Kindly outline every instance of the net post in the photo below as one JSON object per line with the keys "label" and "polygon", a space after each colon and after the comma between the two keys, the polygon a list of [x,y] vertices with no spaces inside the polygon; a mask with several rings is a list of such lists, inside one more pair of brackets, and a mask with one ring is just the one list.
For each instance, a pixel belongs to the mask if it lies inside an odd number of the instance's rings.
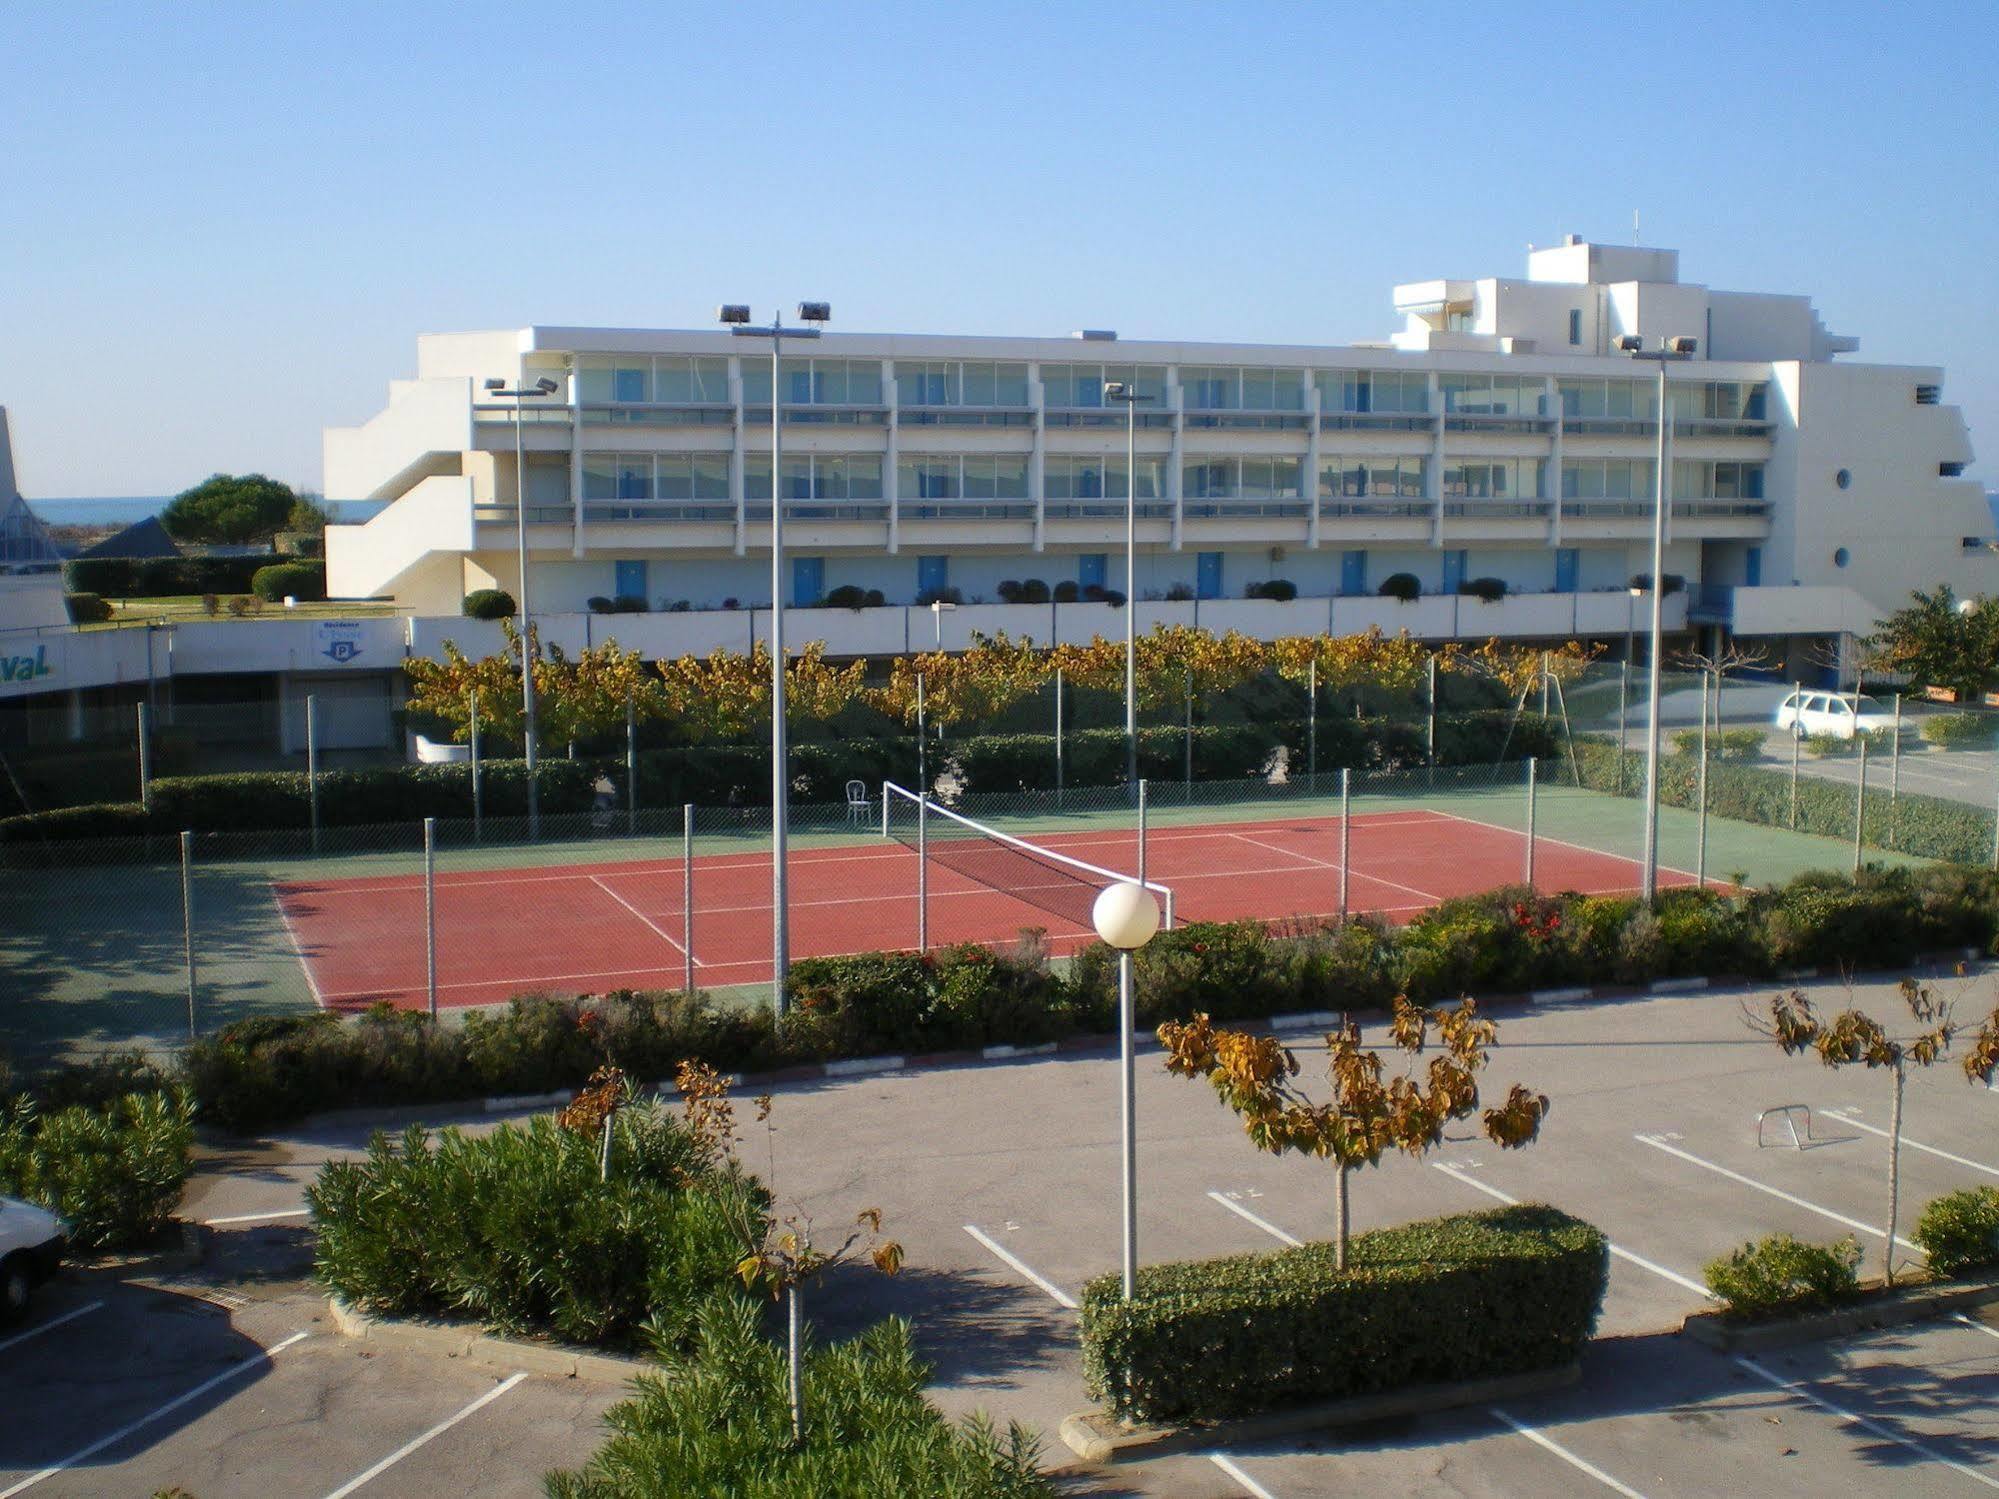
{"label": "net post", "polygon": [[1064,721],[1064,681],[1062,668],[1057,667],[1054,674],[1054,765],[1056,799],[1058,807],[1062,805],[1065,788]]}
{"label": "net post", "polygon": [[1437,656],[1433,651],[1427,658],[1426,717],[1426,781],[1431,786],[1435,785],[1437,706]]}
{"label": "net post", "polygon": [[1174,893],[1171,887],[1165,887],[1165,899],[1163,903],[1163,928],[1168,931],[1174,930],[1175,924],[1175,900]]}
{"label": "net post", "polygon": [[1801,740],[1796,719],[1797,705],[1802,703],[1802,683],[1794,681],[1793,699],[1794,703],[1794,715],[1792,734],[1789,798],[1789,830],[1796,832],[1798,819],[1798,783]]}
{"label": "net post", "polygon": [[316,694],[308,693],[305,700],[305,716],[309,794],[310,836],[312,852],[318,854],[321,848],[320,791],[319,787]]}
{"label": "net post", "polygon": [[468,732],[473,831],[474,842],[483,841],[483,804],[479,733],[478,700],[476,691],[469,696],[469,728]]}
{"label": "net post", "polygon": [[917,775],[917,787],[919,794],[927,794],[928,787],[927,764],[926,697],[925,674],[919,670],[916,674],[916,725],[918,744]]}
{"label": "net post", "polygon": [[179,838],[184,932],[184,954],[189,1038],[192,1042],[197,1036],[197,994],[198,988],[192,880],[193,834],[191,830],[183,830]]}
{"label": "net post", "polygon": [[1184,672],[1185,692],[1184,784],[1183,799],[1186,804],[1191,804],[1191,789],[1193,778],[1194,744],[1194,699],[1191,670]]}
{"label": "net post", "polygon": [[1861,870],[1862,862],[1868,745],[1864,735],[1860,735],[1856,727],[1860,750],[1855,809],[1855,822],[1852,865],[1853,876],[1857,878]]}
{"label": "net post", "polygon": [[637,837],[638,800],[636,751],[636,717],[635,698],[628,694],[626,709],[626,753],[628,820],[628,836]]}
{"label": "net post", "polygon": [[427,816],[422,821],[426,972],[426,988],[429,1016],[433,1022],[438,1018],[438,998],[435,875],[435,849],[436,817]]}
{"label": "net post", "polygon": [[890,836],[890,789],[893,783],[885,779],[882,784],[881,791],[881,835],[886,841]]}
{"label": "net post", "polygon": [[1535,885],[1536,820],[1537,816],[1537,759],[1531,756],[1526,759],[1526,824],[1524,881],[1531,892]]}
{"label": "net post", "polygon": [[695,804],[683,804],[682,835],[682,900],[684,975],[684,990],[691,996],[695,991],[694,930],[694,858],[693,853]]}
{"label": "net post", "polygon": [[1141,778],[1138,783],[1137,820],[1137,880],[1142,885],[1147,883],[1148,804],[1149,784],[1147,779]]}
{"label": "net post", "polygon": [[1715,719],[1719,720],[1719,680],[1718,674],[1704,668],[1701,680],[1699,752],[1697,779],[1696,876],[1697,887],[1704,887],[1707,832],[1708,773],[1710,754],[1709,727],[1709,682],[1715,680]]}
{"label": "net post", "polygon": [[928,895],[928,859],[927,842],[928,800],[927,793],[918,791],[917,824],[918,883],[917,890],[918,912],[918,953],[927,953],[929,948]]}
{"label": "net post", "polygon": [[1892,849],[1898,847],[1898,809],[1900,750],[1902,727],[1902,695],[1898,690],[1893,699],[1893,736],[1891,742],[1890,795],[1890,815],[1887,846]]}
{"label": "net post", "polygon": [[1347,920],[1349,911],[1350,799],[1350,768],[1342,767],[1340,774],[1340,842],[1339,873],[1339,916],[1342,923]]}
{"label": "net post", "polygon": [[1308,665],[1308,794],[1316,795],[1317,727],[1317,665],[1315,657]]}
{"label": "net post", "polygon": [[138,767],[142,809],[151,812],[152,779],[150,716],[148,705],[143,701],[136,705],[136,723]]}

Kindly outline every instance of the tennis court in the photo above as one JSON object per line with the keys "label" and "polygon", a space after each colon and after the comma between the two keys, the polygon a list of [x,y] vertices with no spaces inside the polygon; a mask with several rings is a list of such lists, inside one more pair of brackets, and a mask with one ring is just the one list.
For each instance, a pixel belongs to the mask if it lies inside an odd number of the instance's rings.
{"label": "tennis court", "polygon": [[[745,852],[694,858],[690,869],[677,860],[488,868],[438,874],[434,884],[439,1007],[493,1004],[523,991],[679,987],[691,968],[703,989],[769,980],[772,901],[768,855]],[[1330,917],[1341,911],[1341,821],[1336,815],[1173,824],[1148,831],[1146,877],[1171,888],[1178,921]],[[429,977],[424,883],[420,875],[278,882],[275,897],[318,1004],[344,1010],[384,1001],[406,1008],[427,1006]],[[1066,957],[1089,940],[1088,906],[1102,882],[949,823],[933,812],[927,888],[929,943],[1009,942],[1024,928],[1045,928],[1052,954]],[[1345,863],[1347,909],[1405,919],[1443,899],[1521,880],[1526,870],[1526,833],[1441,810],[1407,808],[1352,816]],[[862,836],[849,845],[800,848],[790,855],[791,952],[795,958],[917,946],[920,857],[900,840]],[[1535,880],[1545,888],[1608,892],[1634,889],[1639,873],[1633,860],[1541,836],[1535,839]],[[1033,845],[1125,877],[1138,872],[1138,833],[1129,827],[1048,834]],[[685,890],[692,883],[694,930],[690,934]],[[1662,881],[1690,884],[1693,876],[1673,870]]]}

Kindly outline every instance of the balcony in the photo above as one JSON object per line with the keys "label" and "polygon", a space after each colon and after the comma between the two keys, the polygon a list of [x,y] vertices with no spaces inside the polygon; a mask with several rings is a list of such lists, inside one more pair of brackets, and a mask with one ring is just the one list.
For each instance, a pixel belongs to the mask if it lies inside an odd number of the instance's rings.
{"label": "balcony", "polygon": [[1446,431],[1486,434],[1537,434],[1547,432],[1552,426],[1553,418],[1537,414],[1523,413],[1497,413],[1450,411],[1445,414],[1444,423]]}
{"label": "balcony", "polygon": [[1475,499],[1453,499],[1447,497],[1443,502],[1443,513],[1446,518],[1471,519],[1542,519],[1552,512],[1553,502],[1542,500],[1524,500],[1518,501]]}
{"label": "balcony", "polygon": [[1032,409],[1019,407],[922,405],[899,407],[897,413],[898,425],[906,427],[981,427],[1028,428],[1033,426],[1035,414]]}
{"label": "balcony", "polygon": [[1427,413],[1334,411],[1321,413],[1320,420],[1321,431],[1387,431],[1429,433],[1434,430],[1435,417]]}
{"label": "balcony", "polygon": [[[1044,425],[1049,428],[1110,428],[1121,430],[1126,428],[1128,418],[1126,410],[1103,408],[1050,408],[1044,412]],[[1136,424],[1139,429],[1170,430],[1173,424],[1173,413],[1156,410],[1139,410],[1136,414]]]}
{"label": "balcony", "polygon": [[[865,426],[884,426],[887,420],[887,408],[880,405],[786,404],[783,408],[785,426],[814,425]],[[766,403],[756,406],[745,406],[743,414],[744,426],[769,427],[771,420],[771,407]]]}
{"label": "balcony", "polygon": [[1302,411],[1263,411],[1202,409],[1185,411],[1182,426],[1189,430],[1279,431],[1308,431],[1310,426],[1310,416]]}
{"label": "balcony", "polygon": [[654,404],[621,403],[602,405],[584,405],[580,410],[584,425],[627,425],[653,427],[730,426],[734,420],[734,406],[724,403],[690,404]]}

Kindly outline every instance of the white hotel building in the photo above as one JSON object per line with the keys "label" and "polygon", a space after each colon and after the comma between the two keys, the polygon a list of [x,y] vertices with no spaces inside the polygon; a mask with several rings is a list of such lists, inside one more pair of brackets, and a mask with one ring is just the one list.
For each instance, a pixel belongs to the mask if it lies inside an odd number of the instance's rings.
{"label": "white hotel building", "polygon": [[[1958,410],[1942,403],[1941,369],[1837,362],[1857,341],[1829,333],[1806,297],[1717,291],[1680,281],[1676,251],[1589,243],[1574,238],[1529,254],[1526,279],[1428,280],[1394,288],[1404,329],[1383,343],[1323,347],[1133,342],[1105,334],[1019,338],[829,332],[786,348],[782,374],[788,604],[811,604],[842,584],[882,593],[885,608],[802,617],[789,638],[824,636],[835,654],[931,645],[933,618],[918,597],[952,587],[967,606],[933,622],[946,646],[997,627],[1043,640],[1115,631],[1107,605],[1001,605],[1003,580],[1122,588],[1126,413],[1103,398],[1105,381],[1130,381],[1145,395],[1136,432],[1140,620],[1185,619],[1267,635],[1379,625],[1429,638],[1623,636],[1632,614],[1628,580],[1650,568],[1657,368],[1617,352],[1619,338],[1696,337],[1699,356],[1669,366],[1669,572],[1687,579],[1670,618],[1775,640],[1862,630],[1920,586],[1993,591],[1992,521],[1978,485],[1959,476],[1973,455]],[[556,385],[523,413],[532,606],[537,616],[582,614],[591,600],[635,595],[666,617],[618,620],[618,637],[655,655],[745,641],[769,601],[770,373],[767,342],[708,331],[536,327],[421,337],[416,378],[393,383],[388,408],[364,425],[325,433],[327,496],[390,502],[368,523],[328,530],[329,585],[334,597],[392,597],[414,615],[451,615],[474,587],[516,588],[514,405],[487,397],[487,380]],[[1405,605],[1377,593],[1391,573],[1415,574],[1425,598]],[[1500,604],[1458,597],[1459,584],[1489,576],[1509,585]],[[1248,585],[1289,579],[1296,602],[1244,601]]]}

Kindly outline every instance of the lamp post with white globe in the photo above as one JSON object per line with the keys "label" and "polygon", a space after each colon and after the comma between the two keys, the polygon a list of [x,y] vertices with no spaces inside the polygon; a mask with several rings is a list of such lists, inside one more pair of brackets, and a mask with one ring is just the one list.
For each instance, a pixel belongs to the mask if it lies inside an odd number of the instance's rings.
{"label": "lamp post with white globe", "polygon": [[1132,955],[1158,931],[1161,918],[1160,906],[1150,891],[1135,882],[1125,881],[1105,887],[1095,899],[1091,919],[1099,937],[1119,953],[1120,1109],[1122,1132],[1122,1293],[1126,1302],[1134,1298],[1137,1260],[1136,1149],[1135,1126],[1135,1016]]}

